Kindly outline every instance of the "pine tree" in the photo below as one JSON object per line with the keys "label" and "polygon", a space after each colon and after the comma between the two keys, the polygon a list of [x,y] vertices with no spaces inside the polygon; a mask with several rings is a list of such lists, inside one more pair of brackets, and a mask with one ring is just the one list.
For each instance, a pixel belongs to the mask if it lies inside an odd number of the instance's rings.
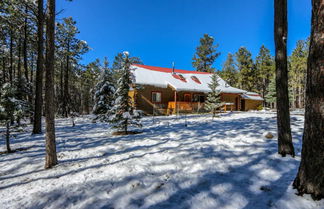
{"label": "pine tree", "polygon": [[264,97],[268,94],[267,90],[271,80],[274,74],[274,61],[271,55],[270,54],[270,50],[268,49],[263,45],[262,45],[259,52],[258,56],[256,58],[256,74],[257,78],[255,80],[256,88],[257,92],[261,94],[263,98]]}
{"label": "pine tree", "polygon": [[20,93],[16,87],[16,86],[9,83],[5,83],[0,89],[0,121],[4,122],[6,125],[7,130],[6,133],[6,144],[7,152],[9,153],[12,151],[10,147],[10,122],[13,120],[20,118],[24,116],[28,113],[29,107],[27,102],[19,99],[19,95]]}
{"label": "pine tree", "polygon": [[240,47],[238,51],[235,55],[236,57],[239,74],[239,87],[245,90],[250,91],[254,91],[255,89],[255,77],[256,79],[254,65],[252,58],[252,54],[244,47]]}
{"label": "pine tree", "polygon": [[40,134],[42,131],[42,118],[43,96],[43,88],[44,56],[44,27],[45,19],[44,10],[43,6],[44,2],[43,0],[38,0],[37,3],[38,7],[37,12],[37,63],[36,80],[36,84],[34,113],[33,134]]}
{"label": "pine tree", "polygon": [[270,80],[270,82],[267,89],[267,93],[264,98],[265,98],[266,102],[270,104],[273,108],[273,104],[277,103],[276,102],[276,83],[275,76],[273,76]]}
{"label": "pine tree", "polygon": [[108,67],[108,61],[105,61],[104,67],[102,70],[101,75],[97,84],[95,88],[95,92],[94,97],[95,104],[93,108],[93,113],[98,116],[95,118],[104,121],[108,121],[111,114],[111,111],[114,104],[114,95],[116,91],[113,81],[112,73]]}
{"label": "pine tree", "polygon": [[60,96],[62,100],[60,105],[60,109],[64,117],[68,117],[71,111],[72,107],[72,102],[70,94],[70,80],[71,72],[73,68],[73,64],[76,64],[81,55],[89,51],[89,48],[86,42],[78,39],[77,40],[76,35],[80,33],[76,26],[76,22],[70,17],[68,18],[63,18],[62,23],[57,23],[56,38],[58,43],[57,50],[64,58],[61,62],[65,69],[64,71],[64,75],[62,75],[63,79],[63,86],[59,87],[63,89],[63,95]]}
{"label": "pine tree", "polygon": [[205,104],[206,109],[212,112],[212,117],[214,118],[216,114],[216,110],[222,106],[220,95],[220,90],[217,89],[218,85],[219,87],[218,81],[218,77],[216,73],[213,73],[211,77],[211,83],[208,84],[209,87],[211,91],[208,94]]}
{"label": "pine tree", "polygon": [[45,167],[46,169],[51,168],[58,163],[56,151],[55,128],[55,123],[54,100],[54,77],[55,47],[54,42],[55,44],[55,11],[56,5],[55,7],[56,0],[47,0],[47,11],[46,34],[46,63],[45,61],[46,69],[45,96],[45,103],[46,133],[45,138],[46,146]]}
{"label": "pine tree", "polygon": [[324,162],[323,158],[324,154],[324,136],[323,132],[324,122],[324,93],[323,89],[324,79],[323,73],[324,53],[324,44],[323,40],[324,34],[324,27],[323,23],[324,17],[324,2],[321,0],[312,0],[312,16],[311,33],[309,53],[307,68],[306,100],[305,117],[305,124],[303,136],[301,159],[299,170],[293,184],[294,188],[297,189],[300,195],[306,194],[310,194],[313,199],[318,200],[324,198],[324,174],[323,170],[324,166]]}
{"label": "pine tree", "polygon": [[238,76],[239,78],[238,72],[236,68],[234,60],[234,56],[230,53],[229,52],[226,60],[223,66],[222,71],[219,72],[221,77],[231,86],[236,87],[238,84]]}
{"label": "pine tree", "polygon": [[291,102],[293,107],[302,108],[304,105],[305,82],[307,64],[308,50],[308,42],[302,40],[298,40],[296,44],[296,48],[293,50],[292,54],[289,59],[290,63],[289,68],[289,85],[292,90],[293,97],[292,98]]}
{"label": "pine tree", "polygon": [[290,155],[294,157],[295,154],[293,145],[292,140],[290,122],[289,102],[288,81],[287,56],[287,32],[288,28],[287,15],[287,0],[275,0],[274,3],[275,8],[274,11],[274,28],[275,46],[276,80],[277,111],[277,117],[278,139],[278,153],[283,156]]}
{"label": "pine tree", "polygon": [[141,127],[140,119],[142,115],[140,111],[135,110],[131,102],[131,99],[129,95],[129,91],[133,80],[132,75],[131,69],[130,67],[132,63],[128,52],[124,52],[123,59],[121,67],[122,67],[122,72],[120,77],[117,83],[117,90],[115,94],[116,96],[114,107],[112,109],[112,113],[113,113],[110,117],[110,122],[114,128],[121,130],[126,134],[128,133],[128,126],[134,126]]}
{"label": "pine tree", "polygon": [[[123,53],[118,53],[114,58],[112,66],[112,75],[114,79],[112,79],[116,82],[113,84],[117,85],[117,82],[120,77],[121,77],[122,73],[122,68],[124,60],[124,56]],[[131,63],[134,64],[143,64],[143,63],[139,57],[129,57]]]}
{"label": "pine tree", "polygon": [[81,102],[82,106],[81,109],[81,113],[86,114],[90,114],[90,112],[95,104],[94,98],[95,99],[94,95],[96,91],[95,87],[99,80],[98,79],[100,76],[100,71],[101,73],[103,68],[102,68],[100,64],[100,60],[98,59],[95,61],[90,63],[86,66],[84,70],[81,70],[81,84],[79,89],[81,89],[81,98],[82,98]]}
{"label": "pine tree", "polygon": [[219,52],[216,52],[218,45],[214,45],[214,38],[208,35],[209,34],[204,34],[204,35],[200,40],[200,45],[196,48],[196,52],[193,58],[193,62],[192,63],[193,67],[198,71],[203,72],[213,72],[216,70],[212,66],[215,60],[220,54]]}

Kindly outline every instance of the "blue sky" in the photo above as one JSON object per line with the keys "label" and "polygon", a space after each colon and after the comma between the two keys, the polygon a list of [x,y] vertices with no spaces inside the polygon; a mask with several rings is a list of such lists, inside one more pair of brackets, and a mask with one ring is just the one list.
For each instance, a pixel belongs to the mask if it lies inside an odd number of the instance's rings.
{"label": "blue sky", "polygon": [[[83,57],[83,63],[91,62],[96,58],[107,56],[111,63],[114,56],[119,52],[127,50],[134,56],[139,56],[146,65],[170,67],[173,60],[176,64],[176,68],[192,70],[192,59],[200,38],[206,32],[215,38],[215,43],[219,44],[218,50],[222,53],[213,66],[220,70],[228,52],[235,53],[240,46],[245,46],[256,56],[262,43],[269,48],[274,55],[273,26],[273,0],[75,0],[71,2],[63,0],[57,0],[57,11],[64,10],[58,17],[58,19],[71,16],[77,21],[77,25],[80,31],[79,38],[88,42],[92,50]],[[288,54],[293,50],[296,40],[306,39],[310,33],[311,0],[288,0]]]}

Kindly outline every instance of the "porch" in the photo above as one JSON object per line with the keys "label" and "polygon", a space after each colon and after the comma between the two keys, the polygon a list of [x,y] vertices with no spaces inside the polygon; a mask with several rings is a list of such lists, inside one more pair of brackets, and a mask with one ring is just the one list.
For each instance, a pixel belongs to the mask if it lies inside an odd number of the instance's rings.
{"label": "porch", "polygon": [[[168,104],[167,110],[167,114],[175,114],[178,112],[197,112],[197,113],[206,111],[204,108],[205,103],[203,102],[196,102],[174,101],[169,101]],[[225,111],[223,112],[229,111],[233,111],[235,106],[235,104],[233,103],[224,103],[220,109],[220,111]]]}

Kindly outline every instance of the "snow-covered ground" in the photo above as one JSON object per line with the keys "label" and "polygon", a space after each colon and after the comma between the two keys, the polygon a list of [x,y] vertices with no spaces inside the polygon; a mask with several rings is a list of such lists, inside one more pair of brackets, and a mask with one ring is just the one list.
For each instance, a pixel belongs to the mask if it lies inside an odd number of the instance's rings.
{"label": "snow-covered ground", "polygon": [[[127,209],[138,208],[164,209],[168,208],[225,209],[260,209],[269,208],[292,209],[324,209],[324,201],[314,201],[307,195],[300,197],[295,195],[291,185],[299,166],[303,125],[303,115],[292,115],[292,127],[294,143],[297,156],[282,158],[277,155],[277,145],[276,136],[272,139],[263,138],[264,132],[276,133],[276,119],[274,113],[262,112],[248,112],[246,113],[228,113],[212,121],[210,116],[202,115],[191,115],[187,117],[156,117],[153,124],[152,118],[144,118],[143,134],[123,136],[112,136],[108,125],[100,123],[92,123],[88,116],[77,118],[75,127],[71,127],[71,121],[64,119],[57,119],[57,141],[59,165],[49,170],[44,170],[44,135],[30,136],[30,127],[26,127],[26,132],[16,133],[12,141],[12,148],[29,148],[28,150],[0,156],[0,208],[54,208],[101,208],[114,209],[123,208]],[[4,150],[4,143],[1,139],[0,151]]]}

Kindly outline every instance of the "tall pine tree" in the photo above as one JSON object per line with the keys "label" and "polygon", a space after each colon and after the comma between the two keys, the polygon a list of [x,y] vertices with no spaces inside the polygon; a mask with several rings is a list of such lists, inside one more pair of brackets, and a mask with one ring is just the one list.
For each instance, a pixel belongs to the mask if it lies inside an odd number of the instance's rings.
{"label": "tall pine tree", "polygon": [[116,96],[114,107],[112,109],[112,113],[113,113],[110,117],[110,123],[114,126],[112,127],[122,131],[126,134],[128,134],[128,126],[135,126],[140,127],[142,126],[140,122],[141,116],[141,111],[134,110],[129,93],[130,89],[133,82],[133,75],[131,71],[131,59],[128,52],[123,52],[123,59],[121,67],[122,67],[121,76],[117,83],[117,90],[115,94]]}
{"label": "tall pine tree", "polygon": [[254,91],[255,89],[255,75],[254,64],[252,58],[252,54],[244,47],[240,47],[238,51],[235,55],[236,56],[237,64],[239,72],[239,87],[245,90],[250,91]]}
{"label": "tall pine tree", "polygon": [[215,60],[220,54],[219,52],[216,52],[218,45],[214,45],[214,38],[208,35],[209,34],[204,34],[204,35],[200,40],[200,45],[196,48],[196,52],[193,58],[192,66],[198,71],[203,72],[213,72],[216,70],[212,66]]}
{"label": "tall pine tree", "polygon": [[238,72],[235,65],[234,58],[233,54],[229,53],[228,54],[227,58],[223,66],[222,71],[219,72],[221,77],[231,86],[236,87],[238,84],[238,79],[239,77]]}
{"label": "tall pine tree", "polygon": [[287,54],[287,33],[288,29],[287,14],[287,0],[274,0],[274,30],[275,46],[276,80],[276,87],[277,109],[277,117],[278,139],[278,153],[283,156],[290,155],[294,157],[295,153],[292,141],[290,121],[288,83]]}
{"label": "tall pine tree", "polygon": [[257,92],[261,94],[263,98],[264,97],[268,94],[268,88],[272,78],[274,74],[274,61],[271,55],[270,54],[270,50],[268,49],[263,45],[262,45],[256,58],[256,77],[257,77],[255,81],[256,87]]}
{"label": "tall pine tree", "polygon": [[296,44],[296,48],[293,51],[291,57],[290,55],[289,78],[289,85],[292,90],[292,99],[291,103],[294,108],[300,108],[304,107],[304,103],[305,83],[306,71],[307,67],[308,49],[308,42],[302,40],[298,40]]}
{"label": "tall pine tree", "polygon": [[324,65],[323,67],[324,59],[324,43],[323,39],[324,35],[324,0],[312,0],[312,21],[309,54],[307,68],[306,100],[305,117],[305,124],[303,136],[301,159],[300,165],[296,179],[294,181],[293,186],[298,190],[299,194],[310,194],[312,198],[318,200],[324,198],[324,174],[323,170],[324,166],[324,162],[323,158],[324,154],[324,94],[324,78],[323,73]]}
{"label": "tall pine tree", "polygon": [[95,88],[95,92],[94,97],[95,104],[93,108],[93,113],[98,116],[95,118],[104,121],[108,121],[111,114],[112,106],[113,108],[114,103],[115,85],[114,87],[112,73],[108,66],[108,62],[105,58],[104,67],[101,73],[99,80]]}

